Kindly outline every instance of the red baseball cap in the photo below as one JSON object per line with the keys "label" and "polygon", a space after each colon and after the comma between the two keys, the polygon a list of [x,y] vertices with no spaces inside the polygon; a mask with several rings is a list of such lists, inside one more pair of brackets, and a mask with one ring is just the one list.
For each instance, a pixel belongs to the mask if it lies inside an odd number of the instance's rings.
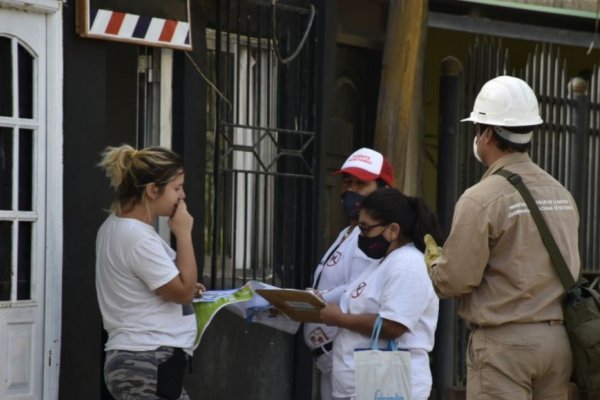
{"label": "red baseball cap", "polygon": [[380,178],[386,182],[390,186],[394,185],[393,171],[392,166],[388,160],[384,158],[382,154],[374,150],[367,148],[361,148],[350,155],[339,170],[334,172],[334,174],[344,173],[349,174],[362,181],[371,181]]}

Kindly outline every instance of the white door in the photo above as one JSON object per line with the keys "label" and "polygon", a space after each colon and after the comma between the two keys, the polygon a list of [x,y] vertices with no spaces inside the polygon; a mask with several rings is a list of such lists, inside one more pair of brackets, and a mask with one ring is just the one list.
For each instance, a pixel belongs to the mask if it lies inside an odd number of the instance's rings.
{"label": "white door", "polygon": [[45,264],[46,182],[45,170],[46,162],[46,31],[47,15],[20,11],[0,7],[0,399],[6,400],[43,399],[44,355]]}

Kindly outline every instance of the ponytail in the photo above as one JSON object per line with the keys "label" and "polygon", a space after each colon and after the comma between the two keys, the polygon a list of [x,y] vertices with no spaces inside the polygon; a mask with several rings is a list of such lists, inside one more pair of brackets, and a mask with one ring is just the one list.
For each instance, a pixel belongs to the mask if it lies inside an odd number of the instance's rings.
{"label": "ponytail", "polygon": [[411,239],[419,250],[423,252],[425,251],[424,235],[430,234],[435,240],[439,244],[443,243],[445,239],[436,214],[430,210],[430,209],[423,199],[419,197],[408,197],[408,201],[416,216]]}
{"label": "ponytail", "polygon": [[146,201],[145,192],[146,185],[155,184],[161,194],[166,185],[183,172],[183,162],[180,156],[168,149],[160,147],[150,147],[138,150],[126,144],[118,147],[107,147],[102,153],[102,158],[98,165],[103,168],[110,181],[110,186],[116,191],[117,199],[111,210],[119,212],[125,207],[130,207]]}

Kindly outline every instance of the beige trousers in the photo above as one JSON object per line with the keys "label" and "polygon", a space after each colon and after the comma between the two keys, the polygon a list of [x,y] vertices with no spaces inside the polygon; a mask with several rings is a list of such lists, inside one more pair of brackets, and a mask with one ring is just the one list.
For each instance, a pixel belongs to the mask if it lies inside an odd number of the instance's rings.
{"label": "beige trousers", "polygon": [[567,400],[572,366],[572,355],[567,334],[563,325],[552,322],[509,324],[496,327],[482,327],[474,329],[470,334],[467,352],[467,400]]}

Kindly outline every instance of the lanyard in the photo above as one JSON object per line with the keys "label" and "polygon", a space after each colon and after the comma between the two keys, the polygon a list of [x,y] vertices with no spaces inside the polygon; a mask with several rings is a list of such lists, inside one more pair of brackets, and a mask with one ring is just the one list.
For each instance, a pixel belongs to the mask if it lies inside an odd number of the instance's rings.
{"label": "lanyard", "polygon": [[323,266],[322,267],[322,268],[318,275],[313,288],[318,290],[318,286],[325,266],[330,259],[336,251],[350,234],[352,231],[354,227],[350,226],[340,241],[329,253],[324,260],[319,264]]}

